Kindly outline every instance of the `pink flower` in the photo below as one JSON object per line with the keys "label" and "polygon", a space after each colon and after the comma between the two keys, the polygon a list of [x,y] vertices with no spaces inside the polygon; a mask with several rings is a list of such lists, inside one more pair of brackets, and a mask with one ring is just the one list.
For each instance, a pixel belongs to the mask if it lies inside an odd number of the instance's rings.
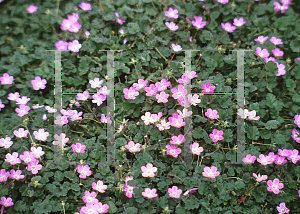
{"label": "pink flower", "polygon": [[14,130],[13,133],[17,138],[27,137],[27,136],[29,132],[29,130],[24,130],[24,128],[19,128],[18,130]]}
{"label": "pink flower", "polygon": [[153,177],[155,176],[155,172],[157,172],[157,167],[153,167],[153,164],[151,163],[147,163],[146,167],[144,166],[141,167],[142,173],[143,171],[142,176],[145,177]]}
{"label": "pink flower", "polygon": [[276,12],[280,10],[282,12],[280,13],[285,13],[285,9],[286,11],[288,9],[288,5],[287,4],[283,4],[282,7],[279,2],[276,1],[273,3],[275,7],[274,8],[274,9]]}
{"label": "pink flower", "polygon": [[243,158],[242,161],[246,164],[251,164],[255,162],[256,158],[256,156],[252,156],[251,154],[247,154],[249,155],[245,155],[247,156]]}
{"label": "pink flower", "polygon": [[129,141],[127,146],[126,144],[125,147],[126,148],[130,151],[128,152],[134,153],[135,152],[139,152],[140,150],[140,148],[141,144],[139,143],[135,144],[133,141]]}
{"label": "pink flower", "polygon": [[256,112],[257,111],[253,110],[249,112],[248,113],[248,119],[251,120],[259,120],[260,117],[258,115],[256,118]]}
{"label": "pink flower", "polygon": [[187,90],[184,89],[186,88],[182,85],[178,85],[178,89],[175,88],[175,87],[171,89],[172,94],[173,93],[172,97],[175,99],[185,98],[183,97],[187,94]]}
{"label": "pink flower", "polygon": [[100,89],[102,82],[103,84],[103,80],[101,80],[98,78],[94,78],[94,80],[89,80],[89,84],[90,83],[92,88],[98,88],[99,87]]}
{"label": "pink flower", "polygon": [[1,169],[0,174],[0,182],[4,182],[7,181],[7,178],[10,177],[10,173],[8,171],[7,173],[5,169]]}
{"label": "pink flower", "polygon": [[178,30],[179,27],[173,22],[166,22],[165,24],[171,31],[175,31]]}
{"label": "pink flower", "polygon": [[268,39],[268,35],[267,37],[261,36],[259,36],[259,37],[255,39],[255,41],[260,43],[262,44]]}
{"label": "pink flower", "polygon": [[134,87],[130,87],[130,89],[125,88],[124,90],[123,88],[123,91],[125,99],[136,99],[136,96],[140,95],[139,94],[139,92],[135,91],[135,88]]}
{"label": "pink flower", "polygon": [[91,175],[92,171],[91,173],[90,168],[88,165],[82,166],[84,165],[78,165],[77,170],[77,172],[81,175],[78,177],[82,178],[86,178],[86,177]]}
{"label": "pink flower", "polygon": [[237,26],[235,27],[240,27],[246,23],[246,21],[242,18],[239,19],[235,18],[234,21],[233,25]]}
{"label": "pink flower", "polygon": [[68,123],[68,118],[67,120],[68,116],[58,116],[57,116],[55,121],[54,119],[54,124],[59,125],[57,126],[62,126]]}
{"label": "pink flower", "polygon": [[222,28],[226,31],[230,33],[231,33],[237,28],[233,26],[228,22],[227,23],[223,24],[225,23],[221,23]]}
{"label": "pink flower", "polygon": [[109,90],[108,91],[107,86],[104,86],[99,89],[97,89],[97,92],[98,94],[109,95],[109,94],[111,90]]}
{"label": "pink flower", "polygon": [[86,10],[91,10],[92,9],[90,4],[89,3],[81,2],[79,5],[79,7],[83,10],[88,11]]}
{"label": "pink flower", "polygon": [[166,145],[167,150],[168,148],[167,154],[173,156],[175,158],[177,158],[180,153],[181,155],[181,149],[176,147],[175,145]]}
{"label": "pink flower", "polygon": [[169,197],[174,198],[180,198],[180,193],[181,195],[182,191],[180,188],[179,190],[177,186],[173,186],[172,188],[168,188]]}
{"label": "pink flower", "polygon": [[7,138],[0,138],[0,147],[3,147],[7,149],[11,147],[12,144],[13,146],[13,142],[12,142],[10,137],[5,137]]}
{"label": "pink flower", "polygon": [[146,93],[147,91],[146,96],[155,96],[157,91],[158,91],[158,90],[157,86],[156,88],[154,84],[150,84],[150,86],[149,87],[145,87],[145,88]]}
{"label": "pink flower", "polygon": [[101,114],[101,121],[102,123],[106,123],[111,124],[112,122],[109,116],[105,116],[105,114]]}
{"label": "pink flower", "polygon": [[32,154],[32,152],[24,151],[23,154],[24,155],[20,155],[20,159],[22,160],[27,164],[28,164],[34,160],[35,158],[35,154]]}
{"label": "pink flower", "polygon": [[16,93],[9,93],[9,96],[6,98],[9,100],[14,101],[21,96],[20,95],[18,92],[14,92]]}
{"label": "pink flower", "polygon": [[284,156],[277,156],[277,159],[275,160],[275,164],[280,165],[282,165],[287,162],[287,161]]}
{"label": "pink flower", "polygon": [[278,74],[277,72],[276,76],[280,76],[285,74],[286,73],[285,66],[284,64],[279,64],[277,61],[276,63],[278,70]]}
{"label": "pink flower", "polygon": [[156,96],[155,96],[157,100],[158,103],[167,103],[168,101],[169,94],[167,94],[164,92],[160,92],[160,94],[156,94]]}
{"label": "pink flower", "polygon": [[49,132],[46,131],[46,133],[44,129],[39,129],[38,131],[34,131],[33,134],[34,135],[36,140],[46,141],[48,136],[49,136]]}
{"label": "pink flower", "polygon": [[215,142],[220,141],[224,139],[225,138],[221,135],[223,135],[223,131],[222,130],[218,131],[217,129],[213,129],[213,133],[208,136],[213,140],[211,141]]}
{"label": "pink flower", "polygon": [[274,152],[269,152],[268,156],[270,159],[270,164],[274,162],[278,157],[278,155],[275,155]]}
{"label": "pink flower", "polygon": [[95,190],[96,190],[101,193],[105,193],[105,190],[107,190],[107,185],[104,185],[103,181],[99,180],[98,179],[97,183],[93,182],[92,184],[92,188]]}
{"label": "pink flower", "polygon": [[177,19],[178,17],[178,10],[177,9],[173,10],[174,9],[170,7],[168,10],[168,11],[165,12],[165,16],[169,17],[167,18],[172,18]]}
{"label": "pink flower", "polygon": [[169,142],[173,145],[179,145],[183,143],[184,141],[185,143],[184,135],[180,134],[179,136],[172,136],[171,139],[173,139]]}
{"label": "pink flower", "polygon": [[262,182],[260,181],[265,180],[269,177],[267,175],[263,175],[261,176],[259,172],[259,175],[258,175],[254,173],[252,175],[255,177],[257,182]]}
{"label": "pink flower", "polygon": [[266,165],[274,163],[273,162],[269,156],[266,156],[262,154],[260,154],[258,159],[257,157],[257,161],[263,165],[265,166]]}
{"label": "pink flower", "polygon": [[24,178],[25,176],[20,174],[23,172],[20,170],[14,171],[16,170],[12,169],[10,171],[10,178],[13,179],[19,180]]}
{"label": "pink flower", "polygon": [[278,149],[278,155],[285,157],[291,156],[290,155],[292,151],[287,149],[282,149],[284,150]]}
{"label": "pink flower", "polygon": [[170,46],[172,47],[170,48],[176,52],[183,50],[182,49],[180,45],[178,45],[173,44]]}
{"label": "pink flower", "polygon": [[300,136],[298,131],[294,128],[293,128],[291,137],[298,143],[300,143]]}
{"label": "pink flower", "polygon": [[150,199],[154,198],[158,196],[156,192],[156,189],[154,189],[146,188],[144,192],[142,192],[142,195],[147,198]]}
{"label": "pink flower", "polygon": [[191,116],[192,115],[192,111],[188,111],[187,107],[186,109],[185,107],[182,112],[178,109],[177,111],[179,115],[183,118],[186,118]]}
{"label": "pink flower", "polygon": [[[268,57],[270,58],[264,58],[264,60],[267,64],[269,61],[272,61],[277,64],[279,64],[275,61],[277,60],[273,57]],[[278,65],[277,66],[278,68]]]}
{"label": "pink flower", "polygon": [[284,52],[282,51],[278,48],[277,48],[273,50],[272,51],[272,52],[275,57],[279,57],[284,55]]}
{"label": "pink flower", "polygon": [[203,147],[199,147],[199,143],[194,142],[194,143],[190,145],[190,149],[193,155],[194,154],[199,156],[200,154],[200,153],[204,151]]}
{"label": "pink flower", "polygon": [[150,112],[146,112],[144,117],[144,115],[141,116],[141,119],[144,121],[145,125],[149,125],[149,124],[152,120],[151,113]]}
{"label": "pink flower", "polygon": [[26,9],[28,12],[29,13],[34,13],[38,10],[38,6],[32,5],[31,5]]}
{"label": "pink flower", "polygon": [[202,101],[199,99],[199,95],[198,94],[194,94],[193,96],[189,94],[188,96],[188,100],[191,105],[198,106],[196,105]]}
{"label": "pink flower", "polygon": [[206,113],[205,111],[205,115],[211,119],[213,120],[214,119],[218,119],[219,117],[217,110],[212,110],[210,107],[207,111]]}
{"label": "pink flower", "polygon": [[47,117],[45,113],[42,118],[44,121],[48,118]]}
{"label": "pink flower", "polygon": [[295,119],[294,122],[297,126],[298,124],[299,129],[300,127],[300,115],[295,115],[294,118]]}
{"label": "pink flower", "polygon": [[200,17],[194,16],[195,21],[192,21],[193,26],[198,29],[200,29],[204,28],[205,24],[206,26],[206,21],[203,21],[203,18],[199,16]]}
{"label": "pink flower", "polygon": [[106,96],[102,94],[95,94],[92,96],[93,98],[92,102],[97,104],[97,106],[100,106],[103,102],[104,101],[106,100]]}
{"label": "pink flower", "polygon": [[272,181],[273,180],[268,180],[267,183],[268,186],[267,190],[271,192],[274,192],[275,194],[279,194],[280,191],[278,190],[281,189],[285,186],[284,185],[283,183],[278,183],[280,182],[278,178],[276,178]]}
{"label": "pink flower", "polygon": [[300,155],[298,155],[299,153],[300,152],[296,149],[295,149],[291,151],[289,156],[287,158],[288,160],[292,160],[293,164],[296,164],[299,159],[300,161]]}
{"label": "pink flower", "polygon": [[26,105],[28,102],[29,101],[32,99],[25,96],[22,96],[22,98],[17,98],[16,100],[16,104],[21,105],[22,104]]}
{"label": "pink flower", "polygon": [[117,18],[116,22],[120,24],[121,26],[125,21],[126,20],[122,20],[118,18],[120,17],[118,13],[116,12],[115,14]]}
{"label": "pink flower", "polygon": [[79,40],[73,40],[73,42],[69,42],[68,45],[68,50],[75,52],[79,52],[79,49],[83,46],[77,41]]}
{"label": "pink flower", "polygon": [[7,153],[5,157],[7,158],[3,161],[10,163],[11,165],[20,164],[21,162],[21,161],[18,157],[18,153],[16,152],[11,153],[13,154]]}
{"label": "pink flower", "polygon": [[26,168],[27,170],[32,172],[32,174],[37,174],[39,170],[43,169],[42,168],[42,165],[37,163],[40,162],[36,159],[33,159],[28,165]]}
{"label": "pink flower", "polygon": [[140,188],[136,186],[132,186],[127,184],[123,187],[123,191],[127,192],[126,193],[126,195],[125,193],[126,197],[131,198],[132,198],[132,197],[134,194],[133,190],[135,189],[133,188]]}
{"label": "pink flower", "polygon": [[143,88],[147,85],[148,81],[148,80],[139,79],[138,82],[139,83],[133,83],[133,87],[137,90],[139,90]]}
{"label": "pink flower", "polygon": [[213,166],[211,167],[204,167],[204,172],[203,170],[202,174],[204,177],[208,177],[212,179],[213,179],[219,175],[221,174],[219,173],[221,172],[217,171],[217,167]]}
{"label": "pink flower", "polygon": [[85,194],[82,198],[82,200],[86,203],[96,203],[99,201],[95,198],[97,197],[97,193],[95,192],[93,192],[85,191]]}
{"label": "pink flower", "polygon": [[23,117],[24,115],[28,114],[28,112],[30,109],[30,107],[23,104],[21,104],[18,109],[17,107],[15,110],[18,114],[19,117]]}
{"label": "pink flower", "polygon": [[86,146],[80,143],[75,143],[77,144],[72,144],[71,146],[73,150],[74,153],[85,153]]}
{"label": "pink flower", "polygon": [[228,3],[230,1],[228,0],[217,0],[217,2],[224,4]]}
{"label": "pink flower", "polygon": [[179,128],[185,125],[185,123],[182,117],[177,114],[178,113],[173,113],[172,117],[170,117],[168,118],[170,123],[170,125],[175,126],[173,127]]}
{"label": "pink flower", "polygon": [[2,77],[0,77],[1,85],[11,85],[13,82],[14,76],[9,76],[9,74],[8,73],[4,73]]}
{"label": "pink flower", "polygon": [[275,45],[278,45],[283,44],[281,39],[278,38],[278,39],[275,37],[271,37],[270,41]]}
{"label": "pink flower", "polygon": [[159,128],[160,131],[162,131],[166,129],[170,129],[170,124],[168,121],[167,123],[165,119],[164,119],[162,120],[161,121],[161,122],[155,125]]}
{"label": "pink flower", "polygon": [[31,150],[32,154],[36,155],[33,157],[38,158],[39,158],[45,154],[45,153],[46,152],[42,151],[42,147],[39,147],[37,148],[33,146],[32,145]]}
{"label": "pink flower", "polygon": [[1,110],[1,109],[5,107],[4,103],[3,105],[1,98],[0,100],[0,112]]}
{"label": "pink flower", "polygon": [[65,42],[61,40],[59,41],[55,44],[55,45],[58,50],[63,50],[61,51],[66,50],[68,49],[68,42]]}
{"label": "pink flower", "polygon": [[33,80],[31,80],[31,85],[32,83],[33,87],[34,90],[45,89],[46,86],[44,85],[47,83],[46,79],[40,79],[42,78],[38,76]]}
{"label": "pink flower", "polygon": [[256,50],[256,54],[260,56],[261,58],[265,58],[269,57],[269,53],[267,49],[262,49],[261,47],[257,47]]}
{"label": "pink flower", "polygon": [[79,93],[77,94],[77,98],[75,99],[79,100],[86,101],[90,96],[89,92],[87,91],[82,92],[84,93]]}
{"label": "pink flower", "polygon": [[203,88],[202,93],[213,93],[213,91],[216,87],[214,85],[210,86],[212,85],[208,82],[209,83],[204,84],[206,85],[202,85],[201,84],[202,90]]}
{"label": "pink flower", "polygon": [[10,197],[6,199],[6,197],[1,197],[1,199],[0,204],[4,206],[5,207],[9,207],[14,205],[13,201],[12,203],[12,198],[10,198]]}
{"label": "pink flower", "polygon": [[88,32],[87,30],[85,33],[86,36],[89,36],[90,34],[89,30]]}
{"label": "pink flower", "polygon": [[45,107],[45,108],[48,112],[49,113],[53,113],[58,111],[52,107],[48,106]]}
{"label": "pink flower", "polygon": [[200,188],[194,188],[187,190],[183,195],[185,196],[189,194],[189,193],[193,193]]}
{"label": "pink flower", "polygon": [[280,204],[280,205],[276,207],[278,212],[279,212],[279,214],[289,213],[290,211],[286,206],[284,202],[283,202],[281,203]]}

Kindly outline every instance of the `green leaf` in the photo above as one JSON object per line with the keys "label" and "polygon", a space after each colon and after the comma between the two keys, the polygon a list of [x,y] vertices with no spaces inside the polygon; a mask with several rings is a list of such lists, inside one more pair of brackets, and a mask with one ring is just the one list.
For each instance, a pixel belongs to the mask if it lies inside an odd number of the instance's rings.
{"label": "green leaf", "polygon": [[285,80],[287,88],[289,91],[294,91],[294,89],[296,86],[296,84],[294,80],[290,79],[287,79]]}
{"label": "green leaf", "polygon": [[110,201],[107,203],[109,206],[108,212],[111,213],[115,213],[119,210],[118,209],[112,201]]}
{"label": "green leaf", "polygon": [[199,207],[200,205],[199,200],[197,198],[193,198],[192,200],[191,196],[190,196],[185,203],[185,208],[188,210],[195,209]]}
{"label": "green leaf", "polygon": [[214,153],[212,156],[211,154],[212,159],[213,159],[218,162],[221,163],[223,162],[225,157],[224,156],[222,153],[218,152]]}
{"label": "green leaf", "polygon": [[245,183],[243,181],[239,180],[235,182],[234,188],[237,189],[241,189],[245,187]]}
{"label": "green leaf", "polygon": [[277,133],[273,134],[276,135],[274,139],[274,142],[277,144],[282,145],[286,143],[285,137],[282,135]]}
{"label": "green leaf", "polygon": [[295,93],[292,98],[293,101],[299,103],[300,101],[300,95],[296,93]]}
{"label": "green leaf", "polygon": [[20,211],[24,213],[24,211],[28,210],[29,208],[23,200],[19,200],[13,204],[15,205],[13,206],[16,211]]}
{"label": "green leaf", "polygon": [[290,46],[293,52],[300,52],[300,41],[298,40],[293,40],[292,42],[291,40]]}
{"label": "green leaf", "polygon": [[266,103],[268,106],[272,108],[275,107],[276,102],[276,98],[275,95],[274,95],[270,93],[268,93],[266,99],[267,102]]}
{"label": "green leaf", "polygon": [[203,38],[206,40],[212,40],[213,36],[213,35],[210,31],[204,30],[203,29],[202,34]]}
{"label": "green leaf", "polygon": [[220,14],[220,12],[219,11],[215,11],[211,13],[210,16],[211,20],[214,20],[218,18]]}
{"label": "green leaf", "polygon": [[134,207],[129,207],[124,209],[126,210],[122,213],[125,214],[137,214],[138,213],[138,209]]}
{"label": "green leaf", "polygon": [[270,130],[271,129],[276,129],[278,124],[279,124],[279,122],[275,120],[272,120],[268,121],[265,125],[266,129]]}
{"label": "green leaf", "polygon": [[128,33],[132,34],[136,34],[136,33],[140,32],[140,29],[138,24],[134,23],[130,23],[126,26],[128,26]]}
{"label": "green leaf", "polygon": [[214,69],[215,68],[217,67],[217,62],[213,59],[209,57],[205,59],[207,66]]}
{"label": "green leaf", "polygon": [[270,61],[266,64],[265,69],[266,67],[266,74],[270,76],[274,76],[278,73],[278,69],[276,63],[272,62],[274,61]]}
{"label": "green leaf", "polygon": [[205,132],[201,127],[198,127],[194,129],[193,133],[193,137],[197,139],[198,139],[202,138]]}

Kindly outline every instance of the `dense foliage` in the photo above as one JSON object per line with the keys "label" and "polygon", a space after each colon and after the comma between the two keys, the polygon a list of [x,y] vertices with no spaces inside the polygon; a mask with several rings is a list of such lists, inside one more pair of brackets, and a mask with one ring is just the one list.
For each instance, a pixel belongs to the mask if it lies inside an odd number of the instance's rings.
{"label": "dense foliage", "polygon": [[[161,213],[193,214],[204,213],[300,213],[300,157],[299,152],[300,134],[300,36],[299,4],[285,0],[277,1],[231,0],[181,1],[129,0],[95,0],[84,2],[77,0],[64,1],[46,0],[41,1],[5,0],[0,3],[1,12],[0,33],[0,147],[0,192],[2,211],[9,213],[122,213],[126,214]],[[114,50],[115,100],[114,118],[107,118],[106,96],[108,95],[107,54],[105,50]],[[54,50],[61,50],[62,86],[62,117],[58,118],[54,108],[55,75]],[[244,63],[245,111],[237,108],[237,54],[233,50],[253,50],[245,52]],[[236,123],[238,116],[245,119],[245,156],[243,164],[230,164],[235,160],[237,148]],[[186,117],[192,120],[192,140],[193,166],[184,162],[184,134]],[[115,163],[106,163],[107,124],[115,121]],[[62,146],[63,156],[59,165],[55,161],[55,152],[59,146],[55,129],[57,125],[62,126],[65,139]],[[184,104],[185,82],[192,80],[192,86],[188,104]],[[192,50],[191,71],[185,73],[186,59],[184,50]],[[191,107],[192,113],[186,111],[185,106]]]}

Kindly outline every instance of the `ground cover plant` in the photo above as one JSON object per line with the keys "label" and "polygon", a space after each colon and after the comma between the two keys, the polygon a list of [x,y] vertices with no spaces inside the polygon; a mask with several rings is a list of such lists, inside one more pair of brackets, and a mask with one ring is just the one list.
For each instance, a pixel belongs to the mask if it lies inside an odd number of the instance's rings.
{"label": "ground cover plant", "polygon": [[[122,213],[126,214],[169,213],[187,214],[210,213],[299,213],[300,187],[299,145],[300,141],[300,31],[299,4],[288,0],[274,1],[239,0],[174,1],[136,0],[46,1],[1,0],[0,45],[0,181],[1,213],[83,213]],[[238,53],[233,50],[244,50],[244,108],[237,108],[238,71]],[[60,50],[61,61],[62,109],[57,113],[55,90],[55,55],[54,50]],[[234,164],[238,152],[237,139],[237,120],[244,118],[245,144],[245,154],[240,164]],[[114,161],[108,162],[108,125],[114,126]],[[114,85],[112,86],[108,71],[110,67],[108,50],[113,50]],[[107,106],[108,96],[113,93],[115,101],[114,107]],[[190,151],[194,165],[185,162],[185,156]],[[113,109],[115,117],[109,117],[109,109]],[[61,135],[56,132],[57,126],[63,129]],[[192,139],[186,148],[187,138]],[[63,154],[57,161],[57,153]],[[187,129],[191,135],[185,135]]]}

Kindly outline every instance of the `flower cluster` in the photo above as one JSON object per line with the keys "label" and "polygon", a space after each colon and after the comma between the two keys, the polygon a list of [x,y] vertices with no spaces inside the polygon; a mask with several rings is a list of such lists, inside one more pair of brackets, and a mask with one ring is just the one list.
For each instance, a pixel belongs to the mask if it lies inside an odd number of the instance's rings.
{"label": "flower cluster", "polygon": [[[255,53],[263,59],[267,63],[270,61],[276,63],[278,70],[278,74],[277,72],[276,76],[280,76],[285,74],[286,73],[285,66],[284,64],[279,64],[274,57],[270,57],[269,58],[270,54],[267,48],[263,49],[261,47],[257,47]],[[284,52],[279,49],[280,48],[276,48],[272,50],[273,55],[276,57],[280,57],[284,55]],[[278,45],[283,44],[281,39],[274,37],[273,36],[270,40],[274,45]],[[268,37],[260,36],[259,37],[254,40],[262,44],[268,39]]]}

